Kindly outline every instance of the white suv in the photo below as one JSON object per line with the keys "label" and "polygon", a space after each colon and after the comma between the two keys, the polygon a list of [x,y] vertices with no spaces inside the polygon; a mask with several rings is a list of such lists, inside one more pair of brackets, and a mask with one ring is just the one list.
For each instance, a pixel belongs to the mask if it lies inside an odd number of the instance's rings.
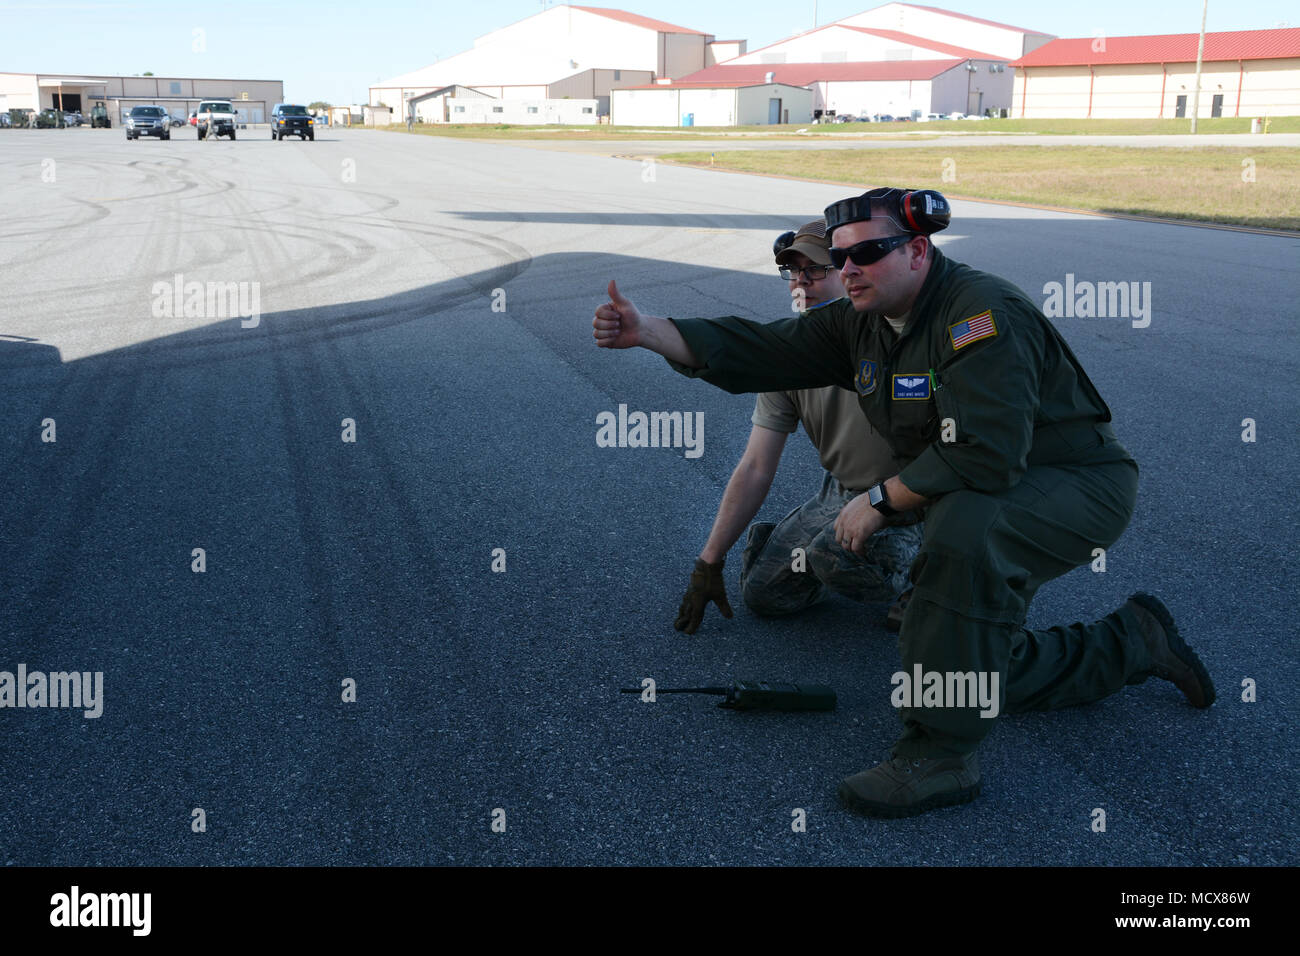
{"label": "white suv", "polygon": [[235,124],[236,114],[230,101],[201,101],[196,112],[196,123],[199,140],[203,140],[209,134],[215,138],[227,134],[232,141],[236,139],[236,131]]}

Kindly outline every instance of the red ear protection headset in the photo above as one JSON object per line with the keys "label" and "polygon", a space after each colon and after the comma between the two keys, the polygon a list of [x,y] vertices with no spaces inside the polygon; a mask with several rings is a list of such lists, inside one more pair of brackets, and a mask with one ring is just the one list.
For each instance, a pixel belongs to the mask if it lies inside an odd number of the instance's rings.
{"label": "red ear protection headset", "polygon": [[949,226],[951,211],[948,202],[938,191],[927,189],[921,190],[881,187],[832,204],[824,209],[828,236],[839,226],[849,223],[870,220],[872,201],[886,206],[901,225],[919,235],[928,236]]}

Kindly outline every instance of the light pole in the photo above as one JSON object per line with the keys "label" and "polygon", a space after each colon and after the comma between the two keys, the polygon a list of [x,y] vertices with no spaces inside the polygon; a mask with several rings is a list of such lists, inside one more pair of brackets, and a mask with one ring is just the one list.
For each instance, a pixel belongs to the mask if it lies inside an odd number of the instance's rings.
{"label": "light pole", "polygon": [[1205,38],[1206,17],[1208,5],[1208,0],[1203,0],[1203,12],[1200,33],[1196,66],[1195,83],[1190,133],[1195,134],[1197,130],[1197,122],[1199,110],[1199,99],[1201,87],[1201,75]]}

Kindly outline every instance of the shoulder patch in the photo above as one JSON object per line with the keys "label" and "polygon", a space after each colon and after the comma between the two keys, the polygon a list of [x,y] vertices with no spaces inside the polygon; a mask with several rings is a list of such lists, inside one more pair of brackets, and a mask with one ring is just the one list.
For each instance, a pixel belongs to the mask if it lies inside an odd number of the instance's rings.
{"label": "shoulder patch", "polygon": [[877,367],[875,362],[867,360],[861,360],[855,382],[856,391],[863,396],[873,393],[877,386]]}
{"label": "shoulder patch", "polygon": [[990,309],[981,313],[949,326],[950,340],[954,350],[959,350],[972,343],[983,339],[996,336],[998,331]]}

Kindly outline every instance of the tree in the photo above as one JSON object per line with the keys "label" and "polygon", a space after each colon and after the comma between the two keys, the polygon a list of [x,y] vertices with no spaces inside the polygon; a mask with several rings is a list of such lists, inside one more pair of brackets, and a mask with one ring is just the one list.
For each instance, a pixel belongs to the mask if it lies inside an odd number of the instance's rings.
{"label": "tree", "polygon": [[142,72],[141,76],[146,76],[151,77],[155,75],[152,71],[147,71],[143,73]]}
{"label": "tree", "polygon": [[328,110],[332,107],[330,103],[323,101],[315,101],[310,103],[308,107],[311,110]]}

